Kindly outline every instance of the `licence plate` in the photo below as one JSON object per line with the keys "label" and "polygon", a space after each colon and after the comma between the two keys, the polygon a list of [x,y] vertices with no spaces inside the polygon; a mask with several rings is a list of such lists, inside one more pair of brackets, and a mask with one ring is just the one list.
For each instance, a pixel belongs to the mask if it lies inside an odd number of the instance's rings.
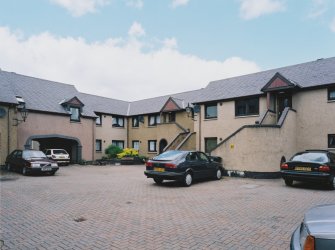
{"label": "licence plate", "polygon": [[311,167],[295,167],[295,170],[300,171],[311,171]]}
{"label": "licence plate", "polygon": [[154,171],[160,172],[164,172],[166,170],[164,168],[160,168],[156,167],[155,166]]}
{"label": "licence plate", "polygon": [[45,171],[51,171],[53,169],[50,167],[42,167],[42,169],[40,170]]}

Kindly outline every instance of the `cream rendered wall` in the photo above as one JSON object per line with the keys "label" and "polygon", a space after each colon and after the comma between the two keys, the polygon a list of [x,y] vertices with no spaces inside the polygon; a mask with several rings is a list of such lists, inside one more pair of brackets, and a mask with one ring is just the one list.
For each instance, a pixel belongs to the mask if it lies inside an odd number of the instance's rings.
{"label": "cream rendered wall", "polygon": [[314,149],[327,149],[328,145],[328,134],[335,134],[335,102],[328,102],[328,93],[326,87],[325,89],[321,89],[309,91],[304,91],[299,93],[294,96],[293,101],[293,106],[297,111],[297,150]]}
{"label": "cream rendered wall", "polygon": [[[8,154],[17,148],[17,126],[13,126],[14,123],[13,118],[17,118],[17,114],[14,107],[4,106],[6,105],[0,105],[0,108],[2,108],[6,111],[6,115],[4,117],[0,118],[0,165],[4,165],[5,164],[5,160]],[[21,124],[18,126],[22,126]]]}
{"label": "cream rendered wall", "polygon": [[[140,145],[139,152],[140,155],[144,155],[150,157],[157,155],[159,150],[159,143],[161,139],[165,139],[167,141],[168,145],[179,133],[184,132],[181,128],[174,123],[162,123],[155,126],[148,126],[148,115],[144,115],[144,123],[139,122],[139,128],[132,128],[132,120],[131,116],[128,120],[129,128],[129,144],[131,148],[132,144],[132,140],[136,140],[140,141]],[[190,129],[191,133],[193,130],[193,121],[190,116],[189,118],[186,112],[177,112],[176,115],[176,122],[185,129]],[[157,140],[157,152],[148,152],[148,140]],[[161,122],[163,122],[162,115],[161,117]]]}
{"label": "cream rendered wall", "polygon": [[212,152],[212,155],[223,157],[223,163],[226,170],[231,171],[271,172],[278,172],[280,169],[280,162],[283,155],[287,160],[292,154],[296,152],[296,131],[297,113],[290,110],[281,128],[261,127],[245,128],[238,133]]}
{"label": "cream rendered wall", "polygon": [[[127,144],[127,131],[128,121],[127,117],[124,117],[124,127],[113,127],[112,124],[112,118],[114,118],[110,115],[102,115],[102,125],[95,125],[95,135],[96,139],[98,139],[102,140],[102,151],[100,152],[96,152],[95,150],[95,159],[101,159],[105,154],[104,152],[107,147],[112,144],[112,140],[119,140],[124,141],[124,145],[126,149],[126,147],[130,147],[132,146]],[[95,147],[95,141],[94,143],[94,149]]]}
{"label": "cream rendered wall", "polygon": [[[204,119],[205,110],[204,105],[201,105],[201,114],[197,114],[196,120],[194,126],[196,131],[198,135],[196,141],[197,148],[204,152],[205,149],[204,138],[209,137],[218,137],[218,144],[220,141],[220,137],[223,140],[244,125],[248,125],[253,124],[259,119],[259,115],[251,116],[239,117],[235,117],[235,102],[233,99],[232,101],[220,102],[217,103],[218,116],[217,119]],[[262,114],[267,108],[266,97],[259,97],[259,113]]]}
{"label": "cream rendered wall", "polygon": [[66,136],[78,138],[82,145],[82,158],[86,160],[93,160],[94,156],[95,145],[94,130],[95,123],[94,119],[90,119],[81,117],[81,122],[70,122],[70,117],[53,114],[36,113],[30,112],[25,123],[21,123],[18,127],[18,148],[23,149],[26,142],[29,137],[35,135],[41,135],[58,134]]}

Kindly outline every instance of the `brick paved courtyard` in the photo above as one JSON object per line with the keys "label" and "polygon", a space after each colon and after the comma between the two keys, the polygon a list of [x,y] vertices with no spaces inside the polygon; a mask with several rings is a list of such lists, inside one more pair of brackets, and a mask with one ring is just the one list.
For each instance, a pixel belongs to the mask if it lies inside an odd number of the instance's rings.
{"label": "brick paved courtyard", "polygon": [[212,181],[196,183],[187,189],[174,182],[169,182],[158,187],[151,179],[146,179],[143,174],[144,166],[71,166],[62,168],[55,176],[24,176],[4,173],[0,176],[1,200],[0,242],[2,249],[288,249],[291,233],[301,221],[304,213],[310,206],[326,203],[335,203],[335,191],[330,191],[323,188],[312,187],[299,184],[292,188],[286,187],[281,180],[258,180],[226,177],[220,181]]}

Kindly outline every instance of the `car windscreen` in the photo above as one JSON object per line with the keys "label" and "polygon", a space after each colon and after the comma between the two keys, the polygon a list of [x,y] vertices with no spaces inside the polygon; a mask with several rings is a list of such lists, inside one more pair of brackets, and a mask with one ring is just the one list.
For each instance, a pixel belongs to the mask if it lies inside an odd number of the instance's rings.
{"label": "car windscreen", "polygon": [[21,156],[25,159],[36,158],[46,158],[46,155],[41,151],[23,151],[23,155]]}
{"label": "car windscreen", "polygon": [[56,149],[58,150],[53,150],[53,153],[56,154],[68,154],[65,150],[61,149]]}
{"label": "car windscreen", "polygon": [[308,162],[315,163],[319,163],[324,164],[322,163],[327,163],[329,160],[326,153],[318,152],[307,152],[309,153],[304,153],[298,154],[292,157],[291,161]]}
{"label": "car windscreen", "polygon": [[185,152],[183,151],[167,151],[153,158],[153,160],[162,161],[171,161],[175,160],[181,156],[185,154]]}

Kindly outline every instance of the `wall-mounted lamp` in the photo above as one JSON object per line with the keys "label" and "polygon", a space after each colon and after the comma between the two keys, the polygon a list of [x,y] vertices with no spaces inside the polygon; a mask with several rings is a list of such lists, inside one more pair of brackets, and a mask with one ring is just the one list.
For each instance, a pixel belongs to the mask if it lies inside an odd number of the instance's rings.
{"label": "wall-mounted lamp", "polygon": [[190,117],[194,118],[194,111],[193,107],[190,106],[188,102],[187,108],[186,106],[185,110],[186,112],[188,117]]}
{"label": "wall-mounted lamp", "polygon": [[25,102],[23,98],[19,96],[16,96],[16,98],[19,104],[17,107],[17,108],[20,113],[22,119],[15,118],[13,119],[15,123],[14,122],[13,126],[18,126],[21,122],[25,122],[28,116],[28,110],[26,108]]}

